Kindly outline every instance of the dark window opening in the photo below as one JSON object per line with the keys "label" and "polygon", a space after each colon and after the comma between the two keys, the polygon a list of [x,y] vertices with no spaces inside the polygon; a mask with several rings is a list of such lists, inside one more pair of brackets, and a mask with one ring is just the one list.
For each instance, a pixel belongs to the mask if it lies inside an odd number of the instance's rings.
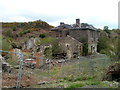
{"label": "dark window opening", "polygon": [[60,32],[60,37],[62,37],[62,32]]}
{"label": "dark window opening", "polygon": [[69,50],[69,45],[67,45],[67,50]]}
{"label": "dark window opening", "polygon": [[93,51],[93,47],[91,45],[91,53]]}
{"label": "dark window opening", "polygon": [[69,35],[69,31],[68,33],[67,31],[66,36]]}
{"label": "dark window opening", "polygon": [[57,31],[56,33],[56,37],[59,37],[59,35]]}

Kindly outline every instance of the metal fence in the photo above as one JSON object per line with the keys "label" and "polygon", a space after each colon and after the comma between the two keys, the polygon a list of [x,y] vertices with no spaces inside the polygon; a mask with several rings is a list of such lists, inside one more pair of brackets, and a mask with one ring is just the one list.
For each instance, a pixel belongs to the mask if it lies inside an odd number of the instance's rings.
{"label": "metal fence", "polygon": [[[8,53],[9,55],[9,56],[13,54],[17,54],[13,56],[17,56],[18,57],[15,59],[19,59],[17,60],[19,63],[18,75],[16,83],[16,88],[20,88],[20,82],[22,78],[22,73],[24,73],[23,70],[23,66],[25,59],[24,61],[25,58],[23,57],[27,56],[29,56],[21,52],[17,53],[18,52],[6,51],[0,50],[0,52],[1,54],[4,53]],[[1,64],[6,61],[5,59],[1,57],[0,59],[1,63]],[[43,59],[43,58],[35,56],[32,57],[35,58]],[[1,67],[1,74],[2,72],[2,65],[0,65]],[[7,62],[6,64],[8,64]],[[3,55],[1,55],[1,56],[2,56]],[[13,58],[12,57],[12,59],[13,59]]]}
{"label": "metal fence", "polygon": [[[100,80],[104,74],[103,74],[106,70],[106,69],[111,63],[111,59],[104,55],[99,55],[95,54],[97,55],[92,55],[84,57],[82,56],[78,57],[80,58],[68,60],[67,59],[63,60],[64,59],[60,60],[50,60],[45,58],[33,56],[31,57],[42,59],[39,63],[41,63],[41,61],[44,61],[44,64],[36,69],[35,67],[33,73],[39,73],[39,77],[43,78],[41,77],[44,77],[42,76],[50,78],[52,77],[61,78],[70,77],[68,76],[79,77],[81,75],[88,75],[92,77],[97,77],[98,80]],[[18,75],[16,83],[16,88],[20,88],[20,82],[22,78],[22,74],[27,72],[22,68],[25,68],[24,63],[24,59],[25,61],[24,57],[26,56],[28,56],[22,53],[16,53],[19,54],[19,59],[18,57],[19,64]],[[13,53],[9,51],[4,51],[0,50],[0,52],[9,53]],[[29,75],[30,71],[28,69],[27,74]],[[30,66],[29,68],[31,68]]]}
{"label": "metal fence", "polygon": [[91,76],[95,76],[99,79],[100,79],[102,78],[98,76],[101,76],[98,74],[102,74],[105,70],[106,72],[106,68],[111,64],[111,62],[110,58],[106,57],[107,56],[101,57],[94,57],[97,55],[91,55],[93,56],[86,57],[82,57],[82,56],[78,59],[74,59],[67,62],[65,63],[64,61],[61,65],[61,73],[63,73],[59,76],[65,76],[73,74],[74,76],[78,76],[82,74],[85,74]]}

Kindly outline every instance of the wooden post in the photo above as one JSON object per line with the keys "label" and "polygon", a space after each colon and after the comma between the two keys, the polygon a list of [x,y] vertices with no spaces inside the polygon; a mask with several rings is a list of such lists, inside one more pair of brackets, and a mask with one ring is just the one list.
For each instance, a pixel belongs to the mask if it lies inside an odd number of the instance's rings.
{"label": "wooden post", "polygon": [[14,56],[15,58],[15,50],[13,49],[11,50],[12,54],[11,53],[12,57],[12,60],[15,60]]}
{"label": "wooden post", "polygon": [[39,68],[40,66],[40,60],[41,62],[40,57],[40,53],[38,51],[36,54],[36,68]]}

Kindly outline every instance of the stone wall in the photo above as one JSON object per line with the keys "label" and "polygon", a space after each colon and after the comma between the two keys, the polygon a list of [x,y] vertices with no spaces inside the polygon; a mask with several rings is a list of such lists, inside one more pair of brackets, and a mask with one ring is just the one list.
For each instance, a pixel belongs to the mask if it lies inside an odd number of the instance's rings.
{"label": "stone wall", "polygon": [[39,38],[30,38],[29,40],[25,42],[23,46],[23,50],[27,49],[28,50],[32,49],[33,50],[34,49],[35,51],[36,47],[36,42],[39,41]]}
{"label": "stone wall", "polygon": [[97,52],[97,48],[98,36],[98,31],[96,30],[82,30],[78,29],[74,29],[69,31],[69,35],[73,37],[79,41],[83,43],[87,43],[88,45],[88,54],[96,53]]}
{"label": "stone wall", "polygon": [[79,41],[68,35],[66,35],[68,36],[63,38],[65,39],[61,39],[59,43],[61,44],[59,45],[63,48],[63,52],[66,53],[67,53],[67,57],[69,58],[73,58],[74,57],[82,54],[82,43],[79,42]]}
{"label": "stone wall", "polygon": [[69,35],[69,30],[67,29],[56,29],[52,31],[50,35],[53,37],[57,38],[58,39],[62,39],[68,35]]}
{"label": "stone wall", "polygon": [[88,30],[84,30],[74,29],[73,30],[69,30],[69,35],[76,39],[82,43],[88,42]]}
{"label": "stone wall", "polygon": [[89,54],[92,53],[90,54],[95,53],[97,52],[97,48],[98,38],[98,31],[94,30],[89,30],[88,33],[88,52]]}
{"label": "stone wall", "polygon": [[[97,51],[97,45],[98,41],[99,33],[97,30],[93,30],[85,29],[77,28],[75,29],[63,30],[61,30],[57,29],[59,30],[54,30],[53,32],[53,36],[59,39],[66,39],[64,38],[68,35],[74,38],[74,40],[75,38],[77,42],[78,41],[84,44],[87,43],[88,45],[88,54],[96,53]],[[56,33],[60,34],[61,33],[62,33],[62,37],[56,37]],[[68,50],[68,53],[72,53],[68,55],[70,56],[73,52],[69,52]],[[63,40],[66,41],[67,43],[67,40]]]}

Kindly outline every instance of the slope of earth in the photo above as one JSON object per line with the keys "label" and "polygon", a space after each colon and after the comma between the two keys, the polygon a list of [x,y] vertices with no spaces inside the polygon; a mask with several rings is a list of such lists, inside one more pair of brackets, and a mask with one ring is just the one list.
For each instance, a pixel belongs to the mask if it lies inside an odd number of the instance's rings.
{"label": "slope of earth", "polygon": [[50,29],[54,26],[49,25],[47,22],[39,20],[31,22],[8,22],[10,23],[6,22],[2,22],[2,31],[3,41],[4,39],[12,45],[15,44],[18,48],[23,45],[21,44],[23,43],[29,39],[29,38],[34,37],[38,37],[39,39],[40,34],[45,34],[46,36],[50,34],[49,33]]}

